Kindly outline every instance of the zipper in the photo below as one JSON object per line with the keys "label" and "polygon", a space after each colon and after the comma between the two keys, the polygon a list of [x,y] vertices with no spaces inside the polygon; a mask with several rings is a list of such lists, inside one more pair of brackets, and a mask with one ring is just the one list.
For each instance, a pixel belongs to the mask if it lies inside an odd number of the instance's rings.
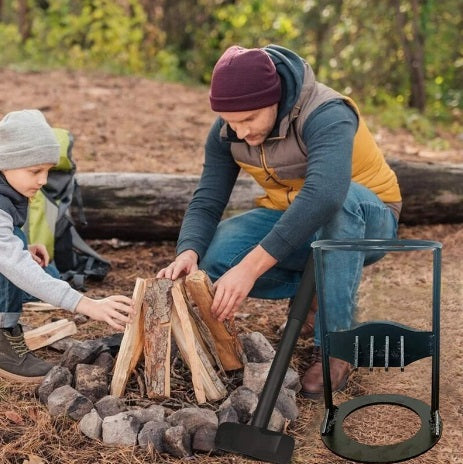
{"label": "zipper", "polygon": [[274,178],[272,174],[269,170],[266,164],[265,158],[265,154],[263,144],[261,144],[260,147],[260,157],[261,165],[265,172],[267,176],[266,176],[265,180],[267,183],[270,179],[271,180],[286,190],[286,195],[288,204],[291,204],[290,195],[289,197],[291,190],[292,192],[293,188],[282,183],[278,180]]}

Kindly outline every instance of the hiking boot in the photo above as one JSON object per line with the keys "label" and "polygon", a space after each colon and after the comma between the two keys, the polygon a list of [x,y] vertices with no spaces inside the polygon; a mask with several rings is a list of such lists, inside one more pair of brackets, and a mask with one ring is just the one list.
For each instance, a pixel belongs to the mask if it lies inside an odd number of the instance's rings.
{"label": "hiking boot", "polygon": [[45,376],[52,367],[52,364],[38,358],[30,352],[25,342],[22,327],[18,324],[12,328],[0,328],[0,377],[7,379],[24,383],[40,384]]}
{"label": "hiking boot", "polygon": [[[315,323],[316,314],[318,309],[317,299],[315,295],[312,302],[308,313],[305,321],[302,327],[300,332],[299,337],[305,339],[313,337],[314,333]],[[282,324],[281,324],[277,331],[278,334],[282,334],[286,326],[286,321]],[[291,298],[289,305],[289,309],[293,300]]]}
{"label": "hiking boot", "polygon": [[[324,393],[322,361],[321,347],[315,346],[310,359],[310,364],[301,381],[302,385],[301,393],[304,397],[312,399],[319,399]],[[349,376],[352,370],[351,364],[338,358],[329,357],[332,391],[339,391],[345,388]]]}

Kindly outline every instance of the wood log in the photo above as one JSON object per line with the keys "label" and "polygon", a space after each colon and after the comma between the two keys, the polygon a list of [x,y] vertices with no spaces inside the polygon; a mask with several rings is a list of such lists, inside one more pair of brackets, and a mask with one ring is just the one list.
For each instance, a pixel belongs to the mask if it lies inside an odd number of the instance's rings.
{"label": "wood log", "polygon": [[171,317],[173,302],[171,291],[173,283],[170,279],[147,279],[146,282],[144,304],[144,331],[145,340],[144,345],[146,393],[149,398],[154,398],[159,396],[170,397],[170,365],[171,343]]}
{"label": "wood log", "polygon": [[145,288],[145,280],[137,277],[132,297],[136,313],[131,324],[126,325],[114,369],[110,390],[111,395],[119,397],[124,395],[127,383],[130,375],[135,368],[143,351],[144,343],[144,326],[143,303]]}
{"label": "wood log", "polygon": [[[126,240],[175,240],[186,208],[196,187],[198,176],[131,173],[85,173],[77,176],[82,193],[85,214],[88,222],[88,226],[82,227],[77,223],[78,230],[84,238],[118,238]],[[252,208],[254,204],[253,197],[261,193],[261,188],[249,179],[238,179],[227,209],[227,215]]]}
{"label": "wood log", "polygon": [[[118,238],[126,240],[176,240],[184,213],[199,180],[199,176],[137,173],[79,173],[77,177],[82,193],[85,213],[89,224],[85,228],[77,224],[79,231],[84,238]],[[390,164],[397,174],[402,192],[404,205],[401,222],[405,224],[440,223],[463,223],[463,164],[453,164],[421,163],[390,159]],[[261,188],[251,178],[243,176],[238,179],[225,213],[229,216],[254,207],[254,198],[262,194]]]}
{"label": "wood log", "polygon": [[198,336],[199,332],[195,327],[194,319],[190,316],[187,303],[184,299],[180,281],[176,281],[172,289],[172,295],[174,303],[174,309],[172,312],[172,330],[176,342],[182,357],[190,369],[192,376],[192,381],[197,401],[200,405],[207,400],[211,401],[217,401],[224,398],[227,394],[226,388],[215,371]]}
{"label": "wood log", "polygon": [[463,223],[463,164],[443,164],[408,162],[397,160],[390,160],[390,164],[397,175],[403,199],[403,207],[399,222],[410,225],[448,223]]}
{"label": "wood log", "polygon": [[29,349],[33,351],[53,343],[66,337],[71,336],[77,333],[77,328],[75,323],[66,319],[63,319],[46,324],[35,329],[29,330],[24,332],[24,339]]}
{"label": "wood log", "polygon": [[217,351],[222,365],[225,370],[234,370],[243,367],[242,360],[242,347],[240,342],[236,335],[231,335],[224,323],[219,321],[213,317],[210,310],[213,299],[213,294],[212,285],[207,275],[204,271],[199,270],[187,276],[185,280],[185,285],[190,295],[192,300],[196,305],[204,322],[208,327],[214,339]]}
{"label": "wood log", "polygon": [[22,305],[23,311],[47,311],[58,310],[62,308],[47,303],[41,302],[27,302]]}

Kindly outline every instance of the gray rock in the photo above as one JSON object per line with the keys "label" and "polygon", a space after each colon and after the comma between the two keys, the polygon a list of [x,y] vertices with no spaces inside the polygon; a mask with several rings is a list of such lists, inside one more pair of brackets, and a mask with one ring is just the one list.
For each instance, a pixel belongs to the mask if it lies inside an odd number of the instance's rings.
{"label": "gray rock", "polygon": [[274,409],[270,418],[269,422],[267,426],[268,430],[273,431],[280,432],[283,430],[286,420],[278,409]]}
{"label": "gray rock", "polygon": [[246,356],[248,362],[254,362],[258,363],[272,361],[275,355],[275,351],[271,344],[265,337],[262,333],[258,332],[251,332],[253,333],[241,334],[239,337],[243,345],[243,349]]}
{"label": "gray rock", "polygon": [[173,426],[183,425],[189,434],[194,434],[197,429],[201,426],[207,424],[218,425],[218,418],[212,410],[200,408],[191,407],[181,409],[170,415],[166,420]]}
{"label": "gray rock", "polygon": [[[243,385],[257,393],[261,392],[267,378],[271,363],[272,362],[267,362],[263,363],[249,363],[245,365],[243,375]],[[283,387],[293,390],[297,392],[301,389],[301,386],[298,374],[294,369],[288,367],[283,383]]]}
{"label": "gray rock", "polygon": [[94,403],[108,394],[109,385],[107,373],[104,367],[88,364],[79,364],[76,366],[74,379],[75,383],[75,389],[88,398]]}
{"label": "gray rock", "polygon": [[71,372],[67,368],[60,366],[54,366],[46,375],[40,386],[38,388],[37,392],[39,399],[43,404],[47,404],[48,398],[51,393],[56,389],[62,386],[67,385],[71,385],[72,381],[72,376]]}
{"label": "gray rock", "polygon": [[221,424],[225,422],[239,423],[239,420],[238,415],[235,409],[230,405],[223,408],[220,408],[217,414],[218,418],[218,423]]}
{"label": "gray rock", "polygon": [[52,416],[65,415],[75,420],[79,420],[94,408],[90,400],[68,385],[64,385],[56,389],[49,395],[47,404],[49,412]]}
{"label": "gray rock", "polygon": [[231,405],[236,412],[238,416],[239,422],[244,423],[248,423],[257,405],[258,401],[258,397],[256,393],[250,389],[244,386],[240,386],[231,393],[229,397]]}
{"label": "gray rock", "polygon": [[180,458],[187,457],[192,455],[191,442],[191,436],[183,425],[179,425],[177,426],[171,427],[166,430],[164,436],[164,445],[165,451],[174,456]]}
{"label": "gray rock", "polygon": [[95,403],[95,407],[99,414],[102,419],[109,416],[113,416],[121,412],[127,411],[127,408],[123,400],[117,397],[111,395],[107,395]]}
{"label": "gray rock", "polygon": [[215,450],[215,438],[217,431],[217,425],[209,424],[205,424],[197,429],[193,436],[192,443],[192,449],[198,451],[206,452],[210,452]]}
{"label": "gray rock", "polygon": [[114,357],[108,352],[105,351],[100,354],[95,360],[93,364],[97,366],[103,367],[108,374],[112,371],[113,367],[114,367],[115,361]]}
{"label": "gray rock", "polygon": [[292,390],[286,388],[282,388],[280,392],[276,401],[275,407],[280,411],[284,418],[294,421],[299,415],[299,410],[296,401],[296,393]]}
{"label": "gray rock", "polygon": [[81,341],[69,337],[65,337],[64,339],[58,340],[50,345],[48,346],[59,352],[64,352],[71,348],[70,347],[81,343]]}
{"label": "gray rock", "polygon": [[88,413],[80,420],[79,424],[79,428],[82,433],[88,437],[92,439],[97,439],[97,440],[101,439],[102,433],[102,425],[103,421],[96,410],[97,409],[93,409]]}
{"label": "gray rock", "polygon": [[108,349],[101,341],[95,340],[89,340],[70,346],[63,355],[61,361],[61,365],[68,368],[73,373],[78,363],[79,364],[92,364],[100,353]]}
{"label": "gray rock", "polygon": [[158,405],[152,405],[147,408],[141,409],[134,409],[127,412],[134,417],[136,417],[138,421],[142,424],[144,424],[150,421],[163,422],[165,417],[165,407]]}
{"label": "gray rock", "polygon": [[151,445],[155,450],[161,453],[165,451],[164,446],[164,436],[165,432],[170,426],[169,424],[163,421],[162,422],[154,421],[150,421],[145,423],[138,435],[138,443],[142,448],[146,448]]}
{"label": "gray rock", "polygon": [[124,446],[136,445],[138,434],[141,428],[140,422],[134,417],[128,414],[128,412],[122,412],[113,416],[108,416],[103,419],[102,430],[102,438],[104,443],[109,445]]}

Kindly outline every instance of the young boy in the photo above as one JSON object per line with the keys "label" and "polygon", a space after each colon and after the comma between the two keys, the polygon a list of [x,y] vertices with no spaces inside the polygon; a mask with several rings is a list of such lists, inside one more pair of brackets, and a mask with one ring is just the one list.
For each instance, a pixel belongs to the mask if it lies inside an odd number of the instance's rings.
{"label": "young boy", "polygon": [[25,110],[8,113],[0,122],[0,377],[28,383],[40,383],[45,375],[52,368],[51,364],[34,356],[28,349],[25,343],[22,328],[18,321],[21,314],[24,291],[46,302],[106,323],[118,330],[123,330],[126,323],[129,323],[134,312],[131,299],[125,296],[117,295],[100,300],[94,300],[84,296],[75,290],[66,282],[52,277],[42,269],[49,263],[48,253],[43,245],[32,245],[27,249],[25,236],[21,229],[26,219],[29,199],[46,183],[49,169],[57,163],[59,158],[59,146],[51,129],[41,112],[37,110]]}

